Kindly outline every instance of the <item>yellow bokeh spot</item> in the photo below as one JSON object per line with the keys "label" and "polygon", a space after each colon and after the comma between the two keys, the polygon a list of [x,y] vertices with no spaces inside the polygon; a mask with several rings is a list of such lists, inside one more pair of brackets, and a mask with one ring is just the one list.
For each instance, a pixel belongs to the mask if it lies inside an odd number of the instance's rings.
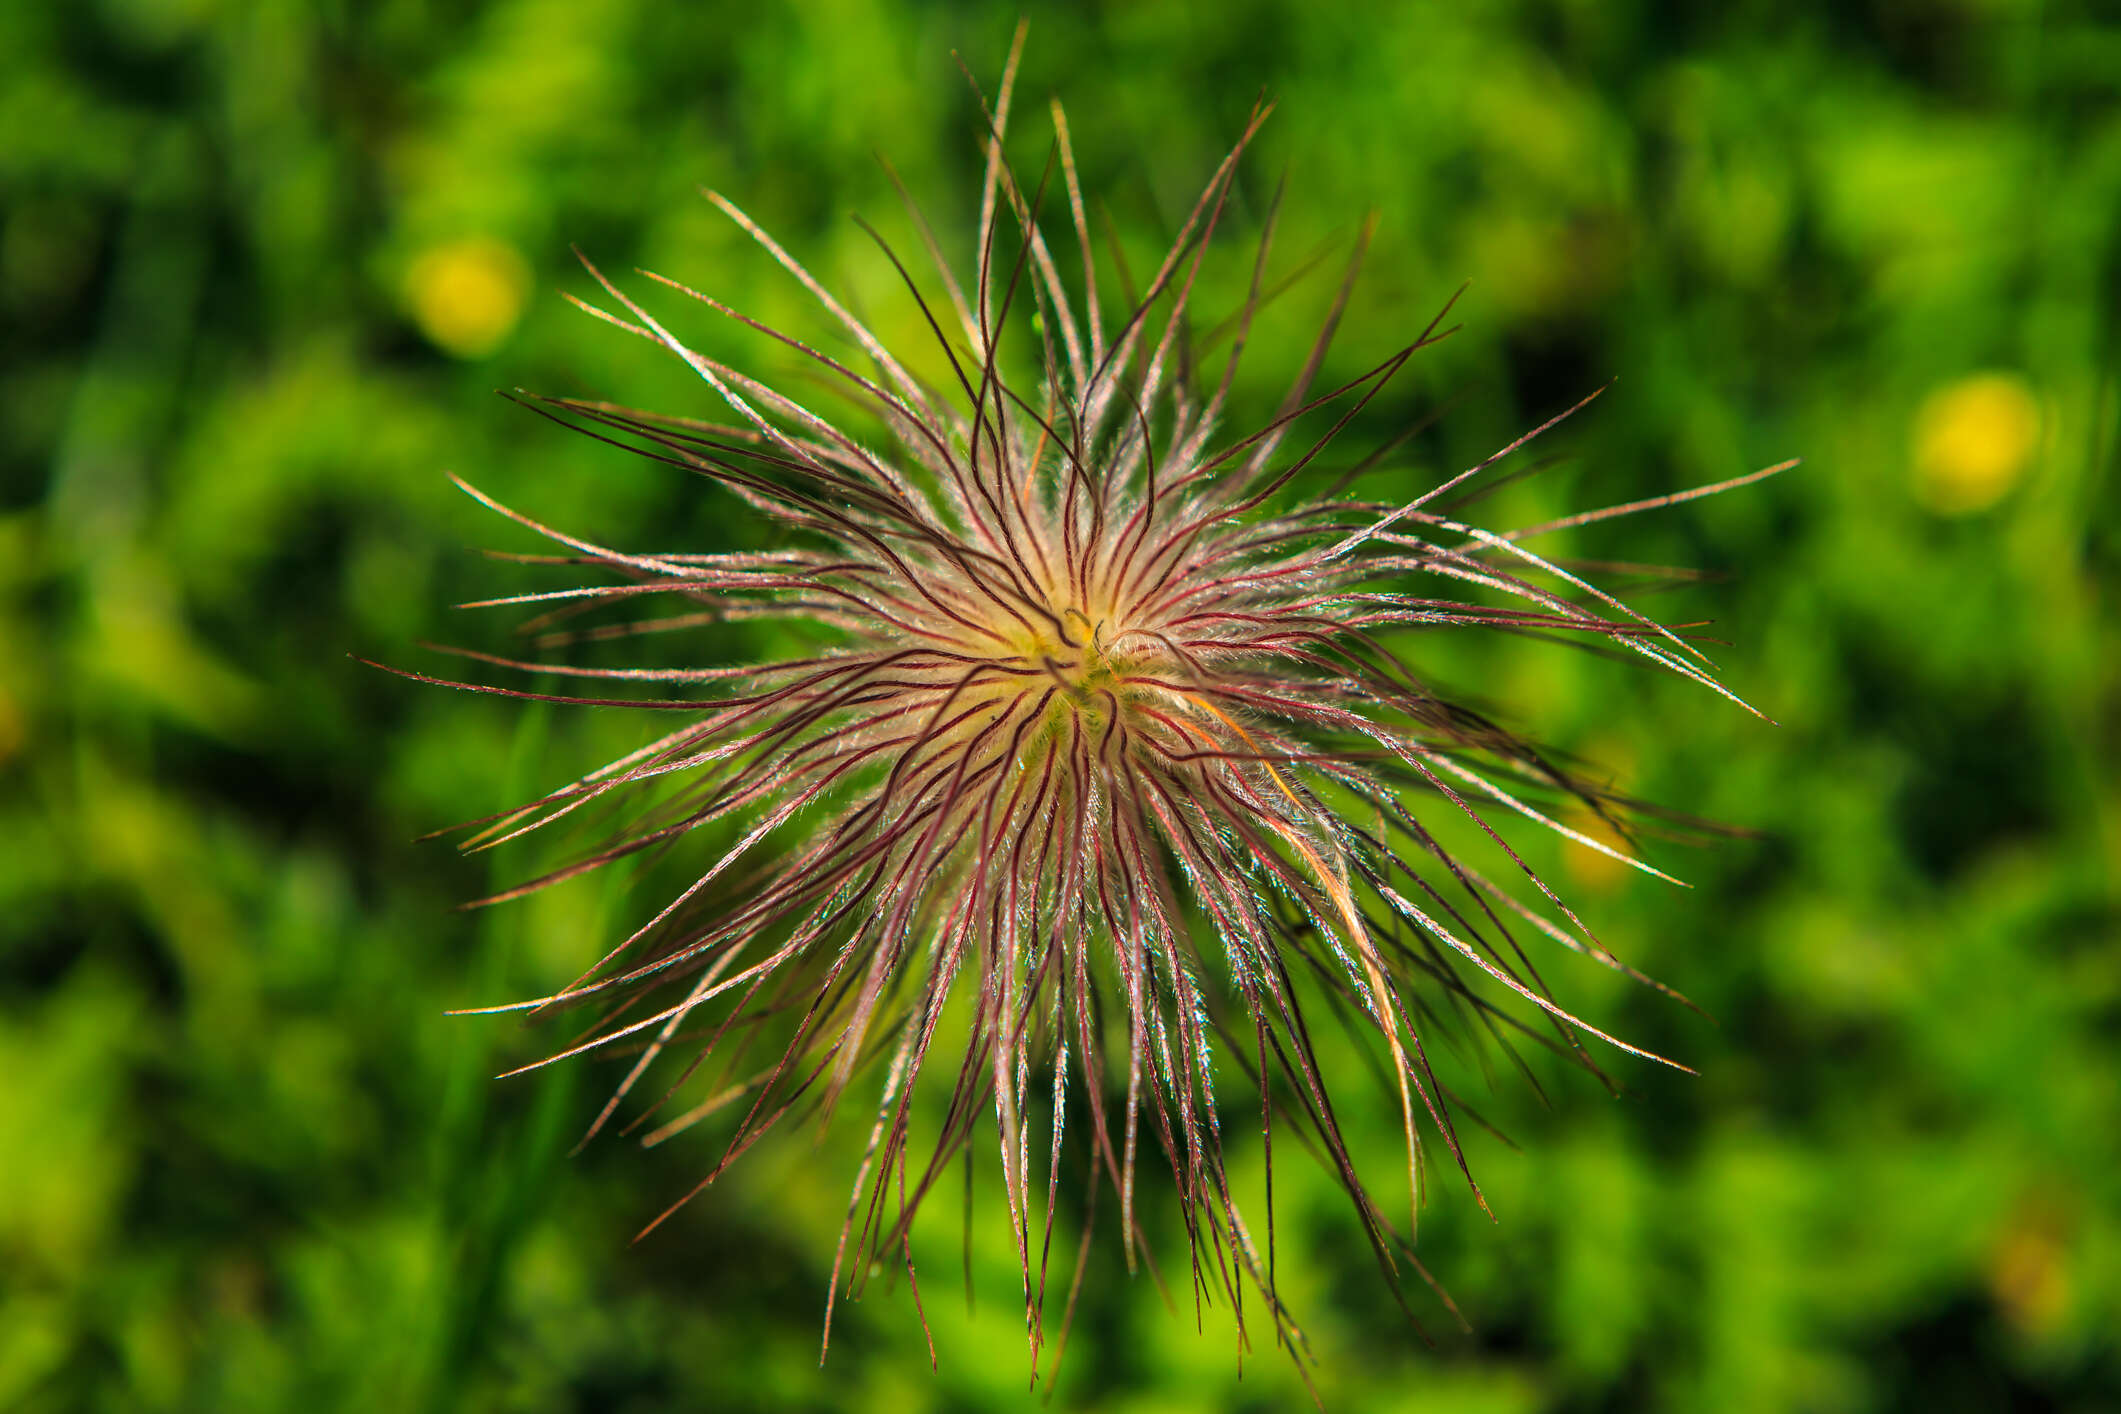
{"label": "yellow bokeh spot", "polygon": [[528,263],[514,247],[490,237],[473,237],[430,246],[415,259],[407,272],[405,295],[416,322],[431,343],[460,358],[479,358],[493,351],[517,325],[531,289],[532,277]]}
{"label": "yellow bokeh spot", "polygon": [[[1625,862],[1570,839],[1563,845],[1562,858],[1565,870],[1576,885],[1589,891],[1600,893],[1610,892],[1625,882],[1632,871]],[[1613,827],[1585,810],[1567,822],[1577,832],[1624,855],[1634,855],[1634,848]]]}
{"label": "yellow bokeh spot", "polygon": [[[1621,887],[1635,872],[1626,861],[1572,840],[1565,841],[1561,854],[1563,868],[1575,885],[1590,892],[1607,893]],[[1579,748],[1586,760],[1598,763],[1599,772],[1615,783],[1633,775],[1636,754],[1625,740],[1608,736],[1588,740]],[[1614,825],[1588,808],[1577,806],[1562,817],[1564,823],[1580,834],[1626,857],[1638,857],[1638,849]]]}
{"label": "yellow bokeh spot", "polygon": [[1918,410],[1913,429],[1913,493],[1925,508],[1943,515],[1970,514],[1995,505],[2025,476],[2037,449],[2041,428],[2040,407],[2033,391],[2023,379],[2010,373],[1991,372],[1968,376],[1934,391]]}
{"label": "yellow bokeh spot", "polygon": [[2017,1221],[2003,1233],[1990,1253],[1988,1276],[1991,1293],[2005,1317],[2024,1334],[2037,1338],[2052,1335],[2067,1321],[2073,1300],[2065,1232],[2052,1215],[2036,1215]]}

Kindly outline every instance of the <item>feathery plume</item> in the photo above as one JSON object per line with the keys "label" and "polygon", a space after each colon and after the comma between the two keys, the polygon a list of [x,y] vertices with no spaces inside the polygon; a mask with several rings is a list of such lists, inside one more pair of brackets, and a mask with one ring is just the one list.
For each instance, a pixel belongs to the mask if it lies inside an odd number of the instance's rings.
{"label": "feathery plume", "polygon": [[[1196,1299],[1260,1300],[1280,1343],[1302,1344],[1275,1284],[1272,1159],[1294,1142],[1336,1174],[1390,1287],[1421,1267],[1412,1240],[1433,1143],[1472,1185],[1458,1126],[1465,1109],[1430,1062],[1441,1027],[1493,1044],[1543,1046],[1597,1074],[1596,1048],[1662,1061],[1563,1009],[1539,974],[1525,933],[1632,975],[1526,862],[1498,827],[1515,817],[1656,875],[1613,844],[1644,813],[1433,688],[1406,653],[1417,632],[1492,630],[1601,644],[1732,698],[1694,644],[1531,547],[1542,534],[1726,489],[1775,471],[1503,533],[1458,518],[1482,478],[1577,409],[1570,408],[1402,505],[1343,500],[1340,491],[1390,447],[1332,479],[1320,457],[1416,353],[1447,335],[1448,304],[1419,336],[1339,386],[1317,386],[1369,233],[1276,415],[1242,436],[1224,430],[1225,407],[1267,280],[1271,209],[1213,388],[1202,385],[1187,322],[1195,282],[1265,109],[1256,109],[1137,299],[1110,315],[1063,112],[1054,105],[1052,158],[1029,190],[1002,157],[1019,51],[1012,52],[988,117],[975,268],[963,284],[909,199],[940,300],[877,238],[930,324],[949,384],[931,387],[731,201],[710,198],[803,286],[861,356],[844,360],[660,276],[650,277],[786,347],[889,430],[874,447],[789,393],[698,352],[584,260],[609,303],[582,307],[685,362],[730,414],[711,423],[570,398],[516,395],[553,419],[703,479],[783,529],[783,549],[737,553],[635,553],[591,543],[463,489],[560,548],[544,561],[596,570],[608,581],[487,602],[534,606],[545,628],[567,616],[669,603],[671,612],[545,636],[548,642],[673,631],[743,615],[803,624],[827,646],[785,661],[679,669],[593,668],[466,653],[502,669],[679,690],[675,696],[585,696],[449,683],[517,698],[665,712],[678,724],[622,759],[478,826],[467,847],[488,847],[620,801],[615,835],[490,903],[679,845],[701,826],[736,821],[736,842],[564,990],[492,1011],[592,1010],[588,1029],[537,1065],[597,1053],[632,1057],[591,1134],[663,1063],[655,1144],[715,1114],[737,1116],[704,1186],[790,1114],[833,1112],[862,1078],[867,1127],[825,1309],[882,1269],[915,1278],[912,1232],[920,1204],[990,1113],[1037,1372],[1064,1166],[1083,1184],[1082,1254],[1109,1190],[1129,1262],[1150,1258],[1136,1188],[1145,1134],[1177,1183]],[[1386,1060],[1407,1164],[1404,1227],[1367,1188],[1341,1131],[1313,1026],[1322,1009],[1367,1032]],[[1229,1177],[1223,1085],[1235,1076],[1255,1098],[1268,1181],[1256,1215]],[[1002,345],[1022,325],[1037,341],[1036,386],[1012,379]],[[1469,824],[1493,860],[1484,870],[1443,842],[1451,820]],[[1039,224],[1057,168],[1074,250]],[[1602,820],[1601,839],[1563,822],[1570,811]]]}

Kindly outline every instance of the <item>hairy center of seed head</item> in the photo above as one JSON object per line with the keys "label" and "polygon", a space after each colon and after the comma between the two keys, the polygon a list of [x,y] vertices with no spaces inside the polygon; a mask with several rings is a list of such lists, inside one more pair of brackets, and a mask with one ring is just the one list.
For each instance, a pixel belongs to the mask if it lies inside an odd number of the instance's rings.
{"label": "hairy center of seed head", "polygon": [[1067,607],[1038,622],[1019,637],[1018,654],[1027,665],[1042,670],[1074,700],[1081,701],[1112,687],[1124,678],[1124,666],[1112,651],[1113,634],[1109,623],[1077,607]]}

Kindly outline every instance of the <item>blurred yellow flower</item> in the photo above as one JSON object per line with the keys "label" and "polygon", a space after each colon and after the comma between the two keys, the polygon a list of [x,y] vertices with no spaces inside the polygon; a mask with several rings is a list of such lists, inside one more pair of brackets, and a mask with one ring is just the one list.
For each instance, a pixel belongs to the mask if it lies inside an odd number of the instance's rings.
{"label": "blurred yellow flower", "polygon": [[2020,481],[2031,464],[2040,436],[2040,410],[2032,388],[2020,377],[2011,373],[1993,372],[1970,375],[1939,388],[1924,401],[1915,418],[1912,443],[1914,498],[1927,509],[1942,515],[1970,514],[1995,505]]}
{"label": "blurred yellow flower", "polygon": [[2066,1222],[2054,1212],[2034,1208],[2019,1215],[2001,1234],[1990,1254],[1988,1276],[1991,1293],[2005,1318],[2022,1333],[2036,1338],[2053,1335],[2068,1320],[2072,1302],[2072,1286],[2068,1265]]}
{"label": "blurred yellow flower", "polygon": [[[1625,882],[1632,870],[1626,861],[1572,840],[1563,845],[1562,857],[1564,868],[1576,884],[1585,889],[1601,893],[1609,892]],[[1615,851],[1625,854],[1632,852],[1633,846],[1615,830],[1594,816],[1586,814],[1569,822],[1580,833]]]}
{"label": "blurred yellow flower", "polygon": [[512,245],[484,235],[431,245],[414,260],[407,273],[404,297],[423,334],[440,349],[461,358],[480,358],[494,350],[516,326],[531,289],[532,275],[527,261]]}

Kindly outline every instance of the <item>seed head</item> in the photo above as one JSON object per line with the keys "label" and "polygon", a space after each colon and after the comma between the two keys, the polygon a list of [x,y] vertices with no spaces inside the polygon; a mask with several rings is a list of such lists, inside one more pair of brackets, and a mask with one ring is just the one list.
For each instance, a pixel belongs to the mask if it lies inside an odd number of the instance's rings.
{"label": "seed head", "polygon": [[[1431,1144],[1465,1170],[1451,1093],[1430,1063],[1435,1032],[1449,1024],[1489,1043],[1542,1045],[1596,1072],[1588,1041],[1657,1060],[1562,1009],[1538,975],[1524,933],[1628,972],[1524,861],[1495,825],[1531,823],[1657,874],[1604,838],[1629,839],[1628,805],[1434,688],[1409,652],[1424,634],[1486,630],[1587,640],[1726,693],[1693,645],[1529,546],[1542,533],[1681,500],[1672,496],[1497,534],[1458,518],[1483,477],[1568,412],[1400,505],[1343,499],[1343,488],[1391,448],[1329,473],[1321,456],[1417,352],[1450,332],[1441,321],[1345,384],[1317,386],[1368,232],[1275,417],[1245,433],[1224,428],[1225,405],[1262,296],[1275,220],[1271,209],[1213,386],[1188,332],[1189,301],[1260,109],[1212,176],[1144,290],[1111,316],[1062,113],[1044,175],[1027,190],[1003,159],[1015,55],[991,111],[973,279],[962,284],[909,200],[939,298],[878,239],[928,319],[948,380],[930,387],[733,203],[710,197],[815,297],[860,356],[841,359],[661,277],[652,277],[785,346],[889,432],[876,446],[782,390],[697,352],[591,266],[611,306],[583,308],[683,359],[731,415],[715,424],[580,400],[520,395],[545,414],[702,479],[779,527],[781,548],[749,553],[628,553],[549,528],[470,491],[609,581],[498,600],[557,614],[675,605],[547,641],[673,631],[744,615],[803,625],[824,647],[785,661],[663,669],[594,668],[468,655],[510,669],[678,689],[669,697],[583,697],[454,684],[523,698],[660,711],[679,725],[604,768],[480,825],[472,846],[515,838],[599,803],[629,802],[615,835],[494,902],[655,851],[724,821],[737,837],[681,891],[561,992],[494,1010],[592,1009],[589,1029],[540,1064],[591,1052],[632,1056],[592,1135],[659,1062],[669,1067],[652,1144],[719,1112],[738,1116],[701,1188],[785,1117],[859,1100],[870,1118],[834,1263],[833,1298],[883,1269],[915,1277],[913,1227],[922,1200],[990,1112],[1036,1365],[1064,1167],[1084,1192],[1083,1251],[1108,1188],[1129,1260],[1149,1255],[1135,1188],[1145,1133],[1176,1183],[1198,1297],[1261,1298],[1279,1341],[1301,1342],[1276,1289],[1271,1179],[1275,1150],[1299,1143],[1340,1179],[1386,1278],[1421,1269],[1411,1242]],[[1409,1202],[1404,1229],[1371,1197],[1338,1124],[1314,1024],[1323,1010],[1351,1021],[1381,1052],[1403,1128]],[[1255,1097],[1268,1177],[1256,1222],[1225,1161],[1230,1080]],[[1039,219],[1057,169],[1073,232],[1050,240]],[[1033,381],[1009,375],[1026,326],[1039,354]],[[1562,822],[1566,810],[1601,820],[1597,839]]]}

